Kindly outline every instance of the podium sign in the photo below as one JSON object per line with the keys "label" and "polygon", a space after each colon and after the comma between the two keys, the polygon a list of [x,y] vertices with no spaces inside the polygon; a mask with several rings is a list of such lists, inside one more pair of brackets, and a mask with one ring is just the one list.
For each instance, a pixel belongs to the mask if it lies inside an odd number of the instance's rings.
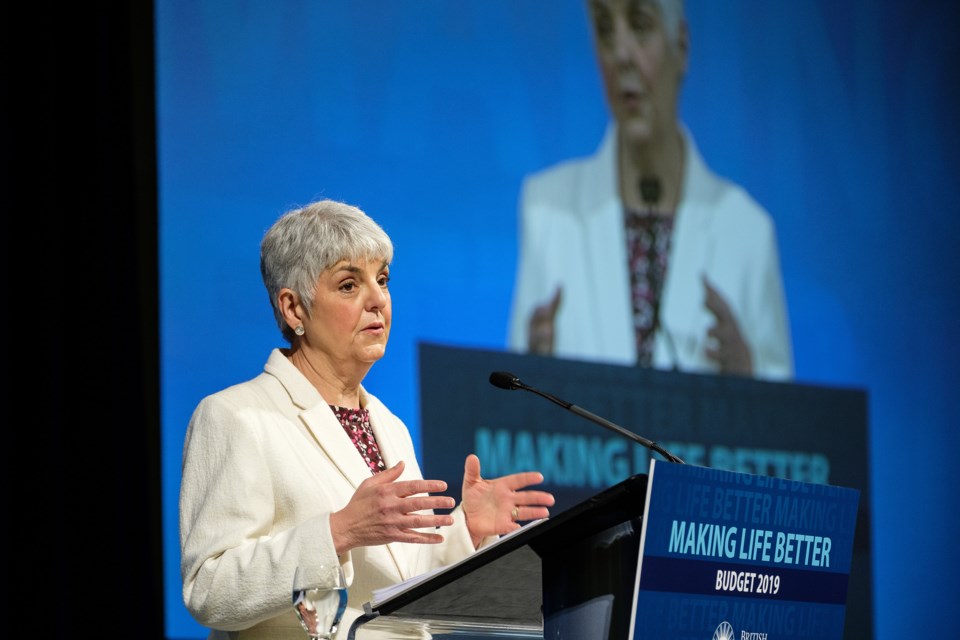
{"label": "podium sign", "polygon": [[640,543],[632,638],[709,639],[732,639],[823,640],[843,637],[846,602],[860,492],[853,489],[655,461],[651,463]]}

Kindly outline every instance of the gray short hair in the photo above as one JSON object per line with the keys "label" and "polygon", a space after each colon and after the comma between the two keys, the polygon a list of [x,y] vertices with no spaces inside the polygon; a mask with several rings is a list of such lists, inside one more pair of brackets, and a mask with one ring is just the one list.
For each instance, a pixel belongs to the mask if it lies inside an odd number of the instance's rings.
{"label": "gray short hair", "polygon": [[393,244],[385,231],[360,208],[334,200],[324,199],[287,211],[268,229],[261,242],[260,253],[261,274],[278,326],[286,340],[292,344],[295,335],[285,321],[277,305],[278,294],[282,288],[291,288],[298,296],[309,315],[316,285],[321,273],[342,260],[383,260],[389,263],[393,257]]}
{"label": "gray short hair", "polygon": [[653,0],[654,4],[658,5],[660,9],[664,25],[670,40],[673,44],[677,43],[679,27],[684,18],[684,0]]}
{"label": "gray short hair", "polygon": [[[684,19],[684,0],[644,0],[659,9],[664,27],[667,34],[669,42],[673,45],[677,45],[680,25]],[[590,0],[586,4],[591,5]]]}

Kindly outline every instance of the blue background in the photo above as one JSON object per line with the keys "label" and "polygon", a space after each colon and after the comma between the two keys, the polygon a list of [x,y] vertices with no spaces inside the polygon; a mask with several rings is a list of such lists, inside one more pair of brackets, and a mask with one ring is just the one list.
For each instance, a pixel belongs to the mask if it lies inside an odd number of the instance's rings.
{"label": "blue background", "polygon": [[[259,276],[258,249],[263,232],[284,210],[320,196],[358,204],[384,226],[397,246],[393,270],[394,325],[388,354],[365,381],[419,436],[416,345],[420,340],[483,348],[503,349],[516,259],[516,197],[524,174],[596,148],[608,120],[583,3],[578,0],[251,2],[156,0],[156,26],[164,564],[166,627],[170,639],[205,636],[181,604],[176,509],[182,439],[190,413],[202,396],[259,373],[270,349],[282,344]],[[956,405],[948,399],[958,386],[957,310],[958,164],[956,5],[948,1],[843,1],[689,0],[691,58],[680,109],[712,168],[744,185],[776,220],[799,382],[865,388],[869,393],[876,637],[884,640],[923,631],[942,636],[952,632],[951,609],[960,598],[957,577],[959,527],[951,462],[959,444]]]}

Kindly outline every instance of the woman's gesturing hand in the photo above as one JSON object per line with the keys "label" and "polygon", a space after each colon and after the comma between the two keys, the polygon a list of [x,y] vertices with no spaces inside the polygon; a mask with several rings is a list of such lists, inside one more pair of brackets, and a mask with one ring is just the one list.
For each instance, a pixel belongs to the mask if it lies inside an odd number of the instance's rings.
{"label": "woman's gesturing hand", "polygon": [[520,490],[524,487],[544,482],[540,472],[520,472],[489,480],[482,478],[479,458],[474,453],[466,457],[462,493],[462,505],[467,525],[475,546],[479,545],[485,536],[506,534],[520,527],[517,522],[549,517],[549,507],[555,503],[554,496],[548,492],[533,490]]}
{"label": "woman's gesturing hand", "polygon": [[402,461],[392,467],[370,477],[362,482],[345,507],[330,515],[330,526],[337,553],[342,554],[356,547],[380,545],[392,542],[435,544],[443,541],[443,536],[437,533],[417,530],[423,528],[432,529],[453,524],[453,517],[449,515],[435,515],[429,511],[436,509],[452,509],[456,504],[449,496],[433,496],[427,494],[444,491],[448,488],[444,481],[427,479],[399,481],[405,465]]}

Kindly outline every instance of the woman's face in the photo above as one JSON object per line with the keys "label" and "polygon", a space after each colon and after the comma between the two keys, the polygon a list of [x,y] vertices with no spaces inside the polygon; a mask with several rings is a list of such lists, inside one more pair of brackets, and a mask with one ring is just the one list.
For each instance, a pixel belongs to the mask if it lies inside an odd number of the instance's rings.
{"label": "woman's face", "polygon": [[391,324],[391,299],[388,287],[389,266],[384,260],[356,261],[342,260],[320,274],[317,284],[310,316],[305,323],[307,348],[321,353],[335,365],[340,364],[348,366],[359,363],[373,364],[384,355]]}
{"label": "woman's face", "polygon": [[641,144],[673,131],[676,118],[679,89],[686,65],[686,34],[683,30],[676,43],[671,43],[659,7],[649,0],[590,0],[590,10],[600,68],[610,109],[622,132],[634,141]]}

